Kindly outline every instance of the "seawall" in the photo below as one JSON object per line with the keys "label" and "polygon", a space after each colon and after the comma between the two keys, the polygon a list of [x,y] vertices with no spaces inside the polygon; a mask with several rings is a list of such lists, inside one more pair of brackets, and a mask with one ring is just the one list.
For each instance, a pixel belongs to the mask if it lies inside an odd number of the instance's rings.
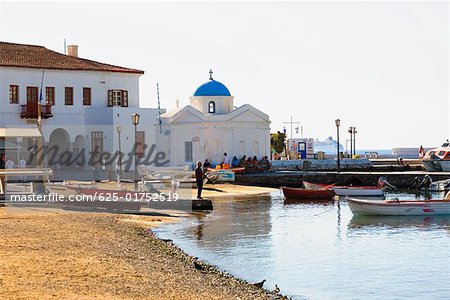
{"label": "seawall", "polygon": [[303,180],[315,183],[334,184],[343,185],[347,184],[364,185],[376,185],[380,177],[386,177],[389,182],[394,185],[401,188],[406,188],[412,185],[417,176],[421,181],[425,175],[429,175],[434,181],[450,179],[450,172],[434,172],[418,171],[396,172],[342,172],[338,173],[335,171],[323,172],[319,171],[315,172],[297,171],[281,171],[265,173],[237,175],[235,184],[269,187],[277,188],[282,186],[299,187]]}

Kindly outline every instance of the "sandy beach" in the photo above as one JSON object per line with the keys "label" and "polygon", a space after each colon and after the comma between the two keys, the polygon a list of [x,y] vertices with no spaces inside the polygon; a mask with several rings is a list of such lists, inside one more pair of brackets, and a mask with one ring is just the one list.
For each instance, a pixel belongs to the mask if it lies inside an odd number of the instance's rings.
{"label": "sandy beach", "polygon": [[[199,261],[206,270],[200,271],[194,268],[194,258],[189,256],[171,243],[159,240],[153,236],[151,229],[165,222],[175,222],[177,218],[161,216],[146,216],[116,215],[101,213],[91,213],[58,209],[37,210],[19,209],[15,211],[10,208],[0,207],[0,272],[0,299],[49,299],[180,299],[263,299],[274,298],[268,292],[235,278]],[[211,192],[210,196],[217,192]]]}

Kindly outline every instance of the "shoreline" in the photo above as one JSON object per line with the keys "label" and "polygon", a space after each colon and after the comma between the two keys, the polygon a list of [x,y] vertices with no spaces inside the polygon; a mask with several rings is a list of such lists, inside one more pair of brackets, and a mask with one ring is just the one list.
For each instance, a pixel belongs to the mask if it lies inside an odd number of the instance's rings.
{"label": "shoreline", "polygon": [[[118,215],[99,213],[71,212],[62,210],[26,211],[17,214],[4,212],[8,207],[0,208],[0,233],[2,237],[0,244],[0,255],[4,258],[0,262],[0,298],[16,298],[38,299],[43,298],[76,298],[121,299],[126,298],[157,299],[235,299],[239,297],[247,299],[288,299],[280,295],[271,294],[268,290],[257,288],[247,282],[191,256],[171,242],[167,242],[155,237],[151,229],[165,223],[177,221],[174,217],[154,216]],[[203,267],[203,271],[195,270],[194,260]]]}

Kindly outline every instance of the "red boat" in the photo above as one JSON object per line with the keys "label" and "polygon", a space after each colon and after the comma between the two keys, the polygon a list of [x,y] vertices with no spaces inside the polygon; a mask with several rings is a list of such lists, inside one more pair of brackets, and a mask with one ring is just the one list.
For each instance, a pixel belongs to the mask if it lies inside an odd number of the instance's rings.
{"label": "red boat", "polygon": [[333,190],[325,189],[318,190],[314,190],[299,188],[282,187],[283,192],[284,196],[288,199],[313,200],[324,200],[331,201],[335,195],[335,193]]}
{"label": "red boat", "polygon": [[245,167],[237,167],[233,168],[225,169],[220,169],[208,168],[208,171],[215,172],[213,171],[224,170],[228,170],[234,172],[236,174],[240,174],[245,173]]}

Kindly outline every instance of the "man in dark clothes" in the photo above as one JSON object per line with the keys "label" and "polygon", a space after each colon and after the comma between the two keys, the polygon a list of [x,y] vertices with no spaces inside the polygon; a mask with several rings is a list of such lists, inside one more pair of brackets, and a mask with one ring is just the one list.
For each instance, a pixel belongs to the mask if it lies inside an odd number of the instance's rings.
{"label": "man in dark clothes", "polygon": [[195,175],[197,187],[198,192],[197,193],[197,199],[203,199],[201,196],[202,191],[203,187],[203,183],[204,175],[202,168],[202,164],[199,160],[197,163],[197,166],[195,170]]}
{"label": "man in dark clothes", "polygon": [[[5,169],[5,157],[4,153],[0,153],[0,169]],[[5,183],[4,181],[5,179],[3,175],[0,175],[0,184],[2,185],[0,189],[1,191],[2,192],[4,193],[5,189]],[[2,194],[1,195],[1,196],[3,200],[4,195]]]}

